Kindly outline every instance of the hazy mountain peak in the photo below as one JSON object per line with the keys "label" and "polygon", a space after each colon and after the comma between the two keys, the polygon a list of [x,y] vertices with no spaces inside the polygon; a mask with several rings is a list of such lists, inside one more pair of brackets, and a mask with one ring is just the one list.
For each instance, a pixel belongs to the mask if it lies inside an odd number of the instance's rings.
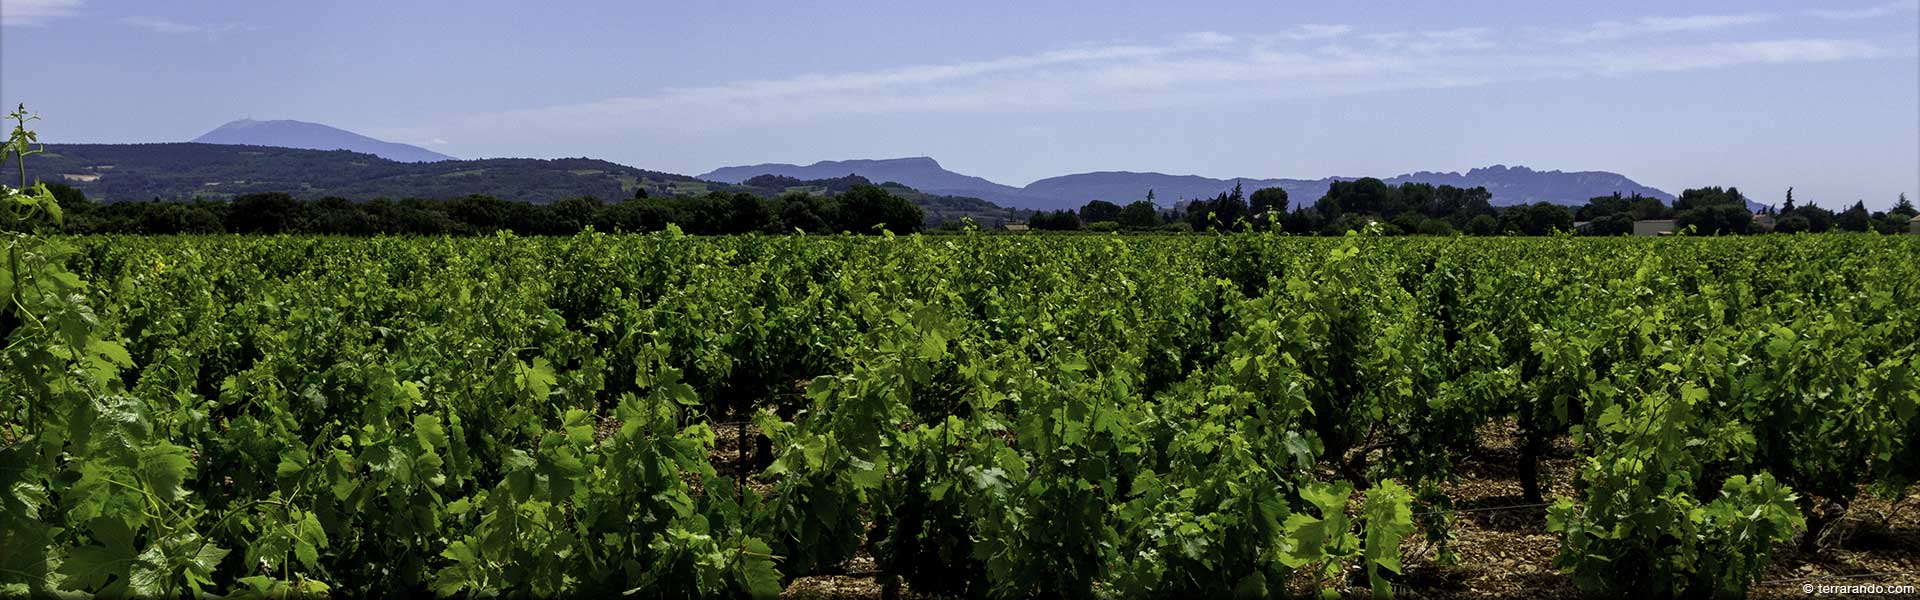
{"label": "hazy mountain peak", "polygon": [[930,157],[921,156],[881,159],[859,159],[836,161],[826,160],[818,161],[809,166],[810,168],[852,165],[887,166],[941,169],[941,165],[934,159]]}
{"label": "hazy mountain peak", "polygon": [[[1124,203],[1144,198],[1148,190],[1154,190],[1158,201],[1169,206],[1182,199],[1210,197],[1239,184],[1247,191],[1268,187],[1285,188],[1295,203],[1310,204],[1324,193],[1331,182],[1356,179],[1352,177],[1326,177],[1315,179],[1212,178],[1196,175],[1175,175],[1155,172],[1103,171],[1070,174],[1037,180],[1019,188],[947,170],[930,157],[821,161],[805,166],[779,163],[719,168],[699,178],[734,184],[764,173],[814,180],[857,174],[874,181],[895,181],[921,190],[941,194],[977,197],[1007,206],[1040,209],[1076,208],[1093,199]],[[1519,165],[1497,164],[1460,173],[1423,171],[1382,178],[1388,184],[1416,183],[1488,188],[1498,205],[1527,204],[1543,201],[1576,206],[1596,196],[1637,193],[1670,202],[1674,198],[1666,192],[1640,184],[1620,174],[1601,171],[1565,172],[1557,170],[1542,171]]]}
{"label": "hazy mountain peak", "polygon": [[250,118],[242,118],[222,125],[191,141],[197,143],[250,145],[322,150],[347,150],[366,153],[401,162],[426,162],[455,159],[450,156],[411,145],[384,141],[322,124],[292,120],[257,120]]}
{"label": "hazy mountain peak", "polygon": [[920,156],[899,158],[820,161],[804,166],[780,163],[725,167],[700,175],[700,179],[729,183],[739,183],[758,175],[778,175],[807,180],[832,179],[854,174],[876,182],[894,181],[930,194],[965,196],[989,200],[1004,205],[1015,206],[1021,203],[1006,201],[1020,193],[1020,188],[1009,186],[947,170],[931,157]]}

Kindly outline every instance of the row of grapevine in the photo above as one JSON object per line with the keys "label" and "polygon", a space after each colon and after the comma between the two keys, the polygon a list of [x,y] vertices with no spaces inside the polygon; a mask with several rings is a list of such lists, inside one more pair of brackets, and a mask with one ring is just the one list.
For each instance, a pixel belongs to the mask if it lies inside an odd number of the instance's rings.
{"label": "row of grapevine", "polygon": [[[774,595],[795,577],[838,572],[857,554],[871,555],[883,581],[954,596],[1172,596],[1393,590],[1411,547],[1451,561],[1448,485],[1486,422],[1517,422],[1531,462],[1554,440],[1570,440],[1586,457],[1568,496],[1527,468],[1527,493],[1553,503],[1549,523],[1564,539],[1559,565],[1592,592],[1675,597],[1744,589],[1780,542],[1817,533],[1860,493],[1903,490],[1919,470],[1920,242],[1863,235],[1729,239],[1301,239],[1267,235],[1207,237],[694,238],[673,233],[557,238],[89,237],[15,240],[0,328],[5,445],[0,451],[0,590],[131,595],[336,593]],[[718,438],[748,419],[764,437],[747,477],[711,459]]]}

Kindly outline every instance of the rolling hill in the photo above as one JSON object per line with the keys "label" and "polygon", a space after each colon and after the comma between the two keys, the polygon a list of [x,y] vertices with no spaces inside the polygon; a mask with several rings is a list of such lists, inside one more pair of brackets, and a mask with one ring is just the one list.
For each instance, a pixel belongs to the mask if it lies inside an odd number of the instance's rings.
{"label": "rolling hill", "polygon": [[384,141],[322,124],[290,120],[276,120],[260,121],[249,119],[242,119],[227,123],[191,141],[196,143],[264,146],[320,150],[347,150],[365,153],[400,162],[425,162],[455,160],[454,157],[411,145]]}
{"label": "rolling hill", "polygon": [[[31,172],[42,181],[64,183],[85,193],[91,200],[107,202],[151,200],[223,199],[254,192],[285,192],[301,198],[339,197],[353,200],[421,198],[444,199],[480,194],[504,199],[542,203],[585,196],[611,201],[632,197],[642,187],[655,197],[747,192],[767,198],[791,191],[830,194],[867,179],[839,177],[832,180],[762,180],[749,184],[721,183],[586,158],[449,160],[432,162],[401,162],[352,151],[193,143],[152,144],[50,144],[29,159]],[[890,191],[922,207],[931,225],[965,216],[989,226],[1007,220],[1008,210],[978,198],[929,193],[904,186],[889,186]]]}
{"label": "rolling hill", "polygon": [[[1209,197],[1232,188],[1238,181],[1247,191],[1268,187],[1283,187],[1296,202],[1310,202],[1324,194],[1330,183],[1356,177],[1329,177],[1317,179],[1219,179],[1190,175],[1116,171],[1081,173],[1038,180],[1020,188],[945,170],[929,157],[877,160],[825,161],[808,165],[770,164],[721,168],[700,176],[704,180],[738,182],[763,173],[805,178],[835,177],[851,173],[879,181],[893,181],[931,192],[979,197],[1006,206],[1044,210],[1076,208],[1095,198],[1123,204],[1143,198],[1152,189],[1159,203],[1168,207],[1183,199]],[[1615,173],[1599,171],[1580,172],[1538,171],[1522,166],[1495,166],[1462,172],[1417,172],[1383,179],[1392,186],[1408,182],[1465,187],[1485,186],[1493,195],[1495,205],[1527,204],[1544,201],[1577,206],[1596,196],[1637,193],[1671,203],[1674,196]]]}
{"label": "rolling hill", "polygon": [[46,180],[65,182],[98,201],[206,198],[225,198],[252,192],[286,192],[300,197],[387,198],[448,198],[480,193],[510,199],[544,202],[589,195],[605,199],[629,197],[637,187],[647,187],[651,193],[704,193],[710,184],[689,177],[649,171],[594,159],[502,159],[401,162],[347,150],[316,150],[258,146],[191,143],[152,144],[48,144],[44,153],[31,157],[32,170]]}
{"label": "rolling hill", "polygon": [[766,164],[723,168],[698,176],[702,180],[738,183],[763,174],[809,180],[822,180],[854,175],[878,182],[892,181],[929,193],[980,197],[1005,205],[1013,205],[997,199],[1020,198],[1021,188],[999,184],[979,177],[964,175],[947,170],[931,157],[872,160],[822,161],[805,166],[782,164]]}
{"label": "rolling hill", "polygon": [[[608,200],[630,197],[640,188],[655,196],[700,195],[710,191],[754,193],[765,198],[792,190],[826,194],[849,181],[897,183],[893,191],[923,207],[931,224],[964,216],[988,226],[1011,218],[1006,207],[1033,210],[1074,209],[1095,198],[1121,203],[1142,199],[1151,189],[1162,206],[1173,206],[1183,199],[1210,197],[1239,184],[1249,191],[1272,186],[1286,189],[1297,207],[1310,204],[1333,182],[1354,178],[1228,180],[1189,175],[1114,171],[1083,173],[1042,179],[1018,188],[947,170],[930,158],[819,162],[806,166],[771,164],[724,168],[696,177],[647,170],[590,158],[449,160],[405,162],[354,151],[201,143],[53,144],[34,158],[34,171],[49,181],[62,181],[101,201],[204,198],[227,198],[246,193],[279,191],[307,198],[451,198],[475,194],[539,203],[586,195]],[[1498,206],[1545,201],[1576,206],[1595,196],[1637,193],[1671,203],[1673,196],[1615,173],[1538,171],[1524,167],[1492,166],[1462,173],[1420,172],[1385,178],[1391,186],[1409,182],[1487,188]]]}

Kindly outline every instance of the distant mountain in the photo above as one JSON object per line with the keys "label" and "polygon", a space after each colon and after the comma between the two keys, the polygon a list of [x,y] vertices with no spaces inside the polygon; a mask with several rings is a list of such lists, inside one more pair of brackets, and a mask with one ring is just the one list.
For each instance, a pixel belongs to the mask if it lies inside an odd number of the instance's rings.
{"label": "distant mountain", "polygon": [[[945,170],[929,157],[882,160],[825,161],[806,166],[774,164],[721,168],[699,177],[719,181],[740,181],[762,174],[817,178],[856,174],[878,181],[895,181],[921,190],[982,198],[1005,206],[1045,210],[1076,208],[1093,199],[1102,199],[1122,204],[1144,198],[1148,190],[1153,190],[1159,203],[1170,206],[1182,199],[1210,197],[1231,188],[1237,180],[1145,172],[1091,172],[1042,179],[1019,188]],[[1486,186],[1496,205],[1528,204],[1543,201],[1569,205],[1582,205],[1590,198],[1618,192],[1627,195],[1637,193],[1671,203],[1674,196],[1615,173],[1545,171],[1499,165],[1457,173],[1418,172],[1383,179],[1392,186],[1408,182],[1464,187]],[[1353,177],[1330,177],[1318,179],[1237,179],[1246,191],[1269,187],[1285,188],[1297,204],[1318,199],[1332,182],[1357,179]]]}
{"label": "distant mountain", "polygon": [[227,123],[193,140],[196,143],[263,146],[320,150],[347,150],[365,153],[400,162],[424,162],[457,160],[450,156],[411,145],[384,141],[321,124],[290,120],[255,121],[249,118]]}
{"label": "distant mountain", "polygon": [[[868,180],[856,178],[762,179],[744,185],[705,181],[682,175],[640,169],[588,158],[449,160],[433,162],[399,162],[360,152],[196,143],[157,144],[46,144],[45,151],[29,158],[29,169],[41,181],[65,183],[102,202],[155,200],[222,199],[254,192],[284,192],[305,199],[337,197],[353,200],[422,198],[445,199],[481,194],[503,199],[541,203],[589,195],[610,202],[631,198],[642,187],[653,197],[692,196],[710,192],[749,193],[765,197],[796,191],[831,195]],[[1007,210],[978,198],[928,193],[895,185],[889,190],[921,207],[932,224],[967,216],[988,227],[1008,219]]]}
{"label": "distant mountain", "polygon": [[1464,174],[1448,172],[1421,172],[1384,179],[1386,183],[1393,185],[1409,182],[1460,187],[1486,187],[1493,195],[1495,204],[1502,205],[1542,202],[1579,205],[1594,197],[1609,195],[1616,192],[1626,195],[1638,194],[1670,203],[1675,199],[1672,194],[1634,181],[1623,175],[1602,171],[1538,171],[1522,166],[1496,166],[1473,169]]}
{"label": "distant mountain", "polygon": [[197,143],[162,143],[158,144],[47,144],[45,152],[29,158],[29,169],[44,181],[66,183],[85,192],[92,200],[109,202],[158,199],[225,198],[252,192],[284,192],[303,198],[334,196],[351,199],[450,198],[482,193],[508,199],[542,202],[589,195],[610,201],[631,196],[637,187],[647,187],[651,193],[704,193],[710,184],[686,176],[649,171],[594,159],[503,159],[400,162],[361,152]]}
{"label": "distant mountain", "polygon": [[[1022,190],[1032,198],[1071,202],[1073,198],[1123,199],[1127,201],[1144,197],[1147,190],[1154,190],[1158,200],[1169,204],[1181,199],[1211,197],[1238,184],[1247,192],[1272,186],[1285,189],[1297,205],[1318,200],[1333,182],[1358,179],[1354,177],[1331,177],[1310,180],[1294,179],[1215,179],[1203,177],[1127,172],[1097,172],[1042,179],[1027,186]],[[1640,194],[1670,203],[1675,198],[1667,192],[1637,183],[1622,175],[1606,172],[1536,171],[1528,168],[1498,165],[1462,173],[1442,172],[1421,172],[1384,178],[1386,184],[1419,183],[1467,188],[1484,187],[1492,194],[1494,205],[1530,204],[1543,201],[1569,205],[1582,205],[1590,198],[1619,192],[1624,195]]]}
{"label": "distant mountain", "polygon": [[927,193],[971,196],[1008,204],[995,199],[1021,196],[1020,188],[1000,184],[978,177],[965,175],[946,170],[933,159],[926,157],[871,160],[821,161],[805,166],[786,164],[767,164],[721,168],[699,176],[703,180],[731,183],[739,183],[760,175],[774,175],[807,180],[818,180],[857,175],[876,182],[896,182]]}
{"label": "distant mountain", "polygon": [[[32,171],[44,180],[65,182],[99,201],[206,198],[217,199],[255,192],[285,192],[303,198],[339,197],[356,200],[421,198],[442,199],[477,194],[539,203],[588,195],[608,201],[631,197],[638,188],[654,196],[699,195],[713,191],[771,196],[791,191],[831,194],[859,180],[900,184],[892,190],[925,209],[931,223],[964,216],[988,226],[1012,217],[1002,206],[1030,210],[1074,209],[1096,198],[1124,204],[1142,198],[1152,189],[1162,206],[1173,206],[1181,200],[1214,196],[1233,187],[1236,180],[1154,173],[1098,172],[1052,177],[1019,188],[949,171],[930,158],[825,162],[804,166],[772,164],[721,169],[696,177],[645,170],[596,159],[501,159],[400,162],[361,152],[252,145],[167,143],[159,144],[50,144],[32,159]],[[1614,173],[1537,171],[1523,167],[1494,166],[1461,173],[1413,173],[1384,179],[1389,185],[1412,182],[1488,188],[1498,206],[1545,201],[1576,206],[1597,195],[1638,193],[1671,203],[1673,196]],[[1237,180],[1248,192],[1267,187],[1285,188],[1296,206],[1311,205],[1334,182],[1353,178]]]}

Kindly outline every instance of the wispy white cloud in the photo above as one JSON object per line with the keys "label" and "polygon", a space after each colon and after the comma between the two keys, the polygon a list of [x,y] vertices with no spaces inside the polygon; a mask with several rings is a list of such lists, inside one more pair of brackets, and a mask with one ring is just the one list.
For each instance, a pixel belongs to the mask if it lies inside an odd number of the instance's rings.
{"label": "wispy white cloud", "polygon": [[50,21],[76,15],[81,4],[81,0],[0,0],[0,25],[9,26],[43,26]]}
{"label": "wispy white cloud", "polygon": [[[1175,36],[1162,42],[1080,46],[969,62],[911,65],[887,69],[728,82],[576,104],[452,118],[416,132],[394,132],[415,139],[457,134],[469,144],[518,134],[503,130],[501,123],[543,134],[601,136],[653,131],[697,132],[791,123],[908,114],[1014,114],[1053,111],[1188,108],[1295,97],[1317,97],[1397,90],[1433,89],[1549,79],[1616,77],[1645,73],[1715,69],[1755,64],[1810,63],[1873,59],[1914,51],[1884,40],[1789,37],[1707,42],[1684,36],[1654,38],[1630,46],[1557,44],[1524,34],[1476,28],[1361,34],[1341,26],[1311,30],[1295,28],[1278,33],[1228,35],[1211,31]],[[1729,26],[1739,19],[1639,19],[1644,26],[1676,31]]]}
{"label": "wispy white cloud", "polygon": [[1302,24],[1265,38],[1295,41],[1306,41],[1332,39],[1344,36],[1352,32],[1353,28],[1347,25],[1319,24]]}
{"label": "wispy white cloud", "polygon": [[122,24],[144,30],[166,34],[217,34],[248,28],[242,25],[234,23],[204,24],[182,22],[162,17],[142,16],[128,16],[118,20]]}
{"label": "wispy white cloud", "polygon": [[1586,43],[1675,33],[1717,30],[1764,23],[1778,19],[1777,15],[1761,13],[1752,14],[1702,15],[1676,17],[1645,17],[1629,21],[1603,21],[1595,23],[1582,30],[1558,32],[1550,35],[1553,40],[1569,43]]}
{"label": "wispy white cloud", "polygon": [[1446,30],[1421,32],[1399,32],[1367,35],[1365,38],[1391,51],[1405,51],[1426,54],[1454,51],[1487,49],[1495,46],[1495,42],[1491,39],[1492,30],[1484,28],[1459,28]]}
{"label": "wispy white cloud", "polygon": [[1810,15],[1833,20],[1853,20],[1873,18],[1920,12],[1920,0],[1897,0],[1879,5],[1857,9],[1817,9],[1806,11]]}
{"label": "wispy white cloud", "polygon": [[1587,65],[1593,72],[1603,75],[1622,75],[1653,72],[1686,71],[1728,67],[1750,64],[1810,63],[1874,59],[1891,55],[1891,51],[1871,43],[1857,40],[1821,39],[1785,39],[1745,42],[1697,44],[1684,47],[1684,51],[1677,51],[1673,48],[1600,53],[1591,55]]}
{"label": "wispy white cloud", "polygon": [[1236,37],[1216,32],[1204,31],[1191,33],[1181,36],[1179,47],[1185,49],[1222,47],[1232,44],[1237,41]]}

